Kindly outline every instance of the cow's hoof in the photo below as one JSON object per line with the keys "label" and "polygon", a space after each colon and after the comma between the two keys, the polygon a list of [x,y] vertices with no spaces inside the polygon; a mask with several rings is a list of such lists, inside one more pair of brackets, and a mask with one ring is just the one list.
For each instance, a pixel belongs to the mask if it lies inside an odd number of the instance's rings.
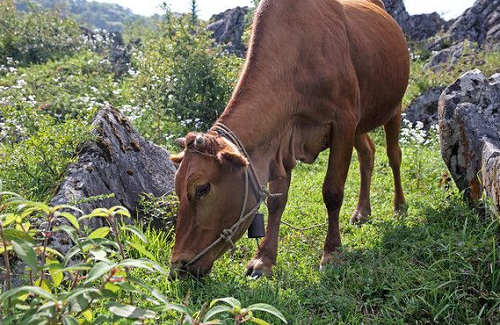
{"label": "cow's hoof", "polygon": [[331,253],[324,253],[320,263],[320,267],[319,268],[321,272],[325,272],[328,268],[340,264],[341,260],[341,256],[340,252],[335,252]]}
{"label": "cow's hoof", "polygon": [[270,277],[272,276],[272,265],[266,265],[262,258],[255,258],[249,262],[247,266],[245,274],[251,278],[253,279],[257,279],[263,277],[263,276]]}
{"label": "cow's hoof", "polygon": [[408,205],[405,203],[400,203],[402,204],[397,204],[394,209],[394,214],[397,218],[399,216],[403,216],[407,214],[408,210]]}
{"label": "cow's hoof", "polygon": [[370,211],[363,209],[357,208],[354,212],[351,217],[350,222],[351,225],[355,225],[356,224],[361,225],[369,221],[370,219],[370,215],[371,215]]}

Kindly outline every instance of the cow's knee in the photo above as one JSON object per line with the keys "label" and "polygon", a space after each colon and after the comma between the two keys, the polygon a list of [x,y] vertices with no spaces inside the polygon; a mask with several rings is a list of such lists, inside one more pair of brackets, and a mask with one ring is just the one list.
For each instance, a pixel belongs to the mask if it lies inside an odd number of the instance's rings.
{"label": "cow's knee", "polygon": [[326,206],[329,211],[334,211],[340,209],[343,200],[344,194],[344,190],[341,188],[328,186],[324,186],[323,189],[323,196],[324,202]]}

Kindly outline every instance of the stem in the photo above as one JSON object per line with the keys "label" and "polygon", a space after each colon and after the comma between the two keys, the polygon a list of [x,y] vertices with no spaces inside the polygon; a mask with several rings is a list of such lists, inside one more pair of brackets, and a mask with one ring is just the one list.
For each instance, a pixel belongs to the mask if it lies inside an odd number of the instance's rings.
{"label": "stem", "polygon": [[[0,236],[1,234],[4,250],[3,254],[4,258],[4,262],[6,270],[5,282],[6,290],[8,292],[11,288],[11,271],[9,258],[7,248],[7,243],[5,239],[3,224],[4,223],[0,222]],[[8,308],[10,312],[11,306],[11,301],[9,297],[8,302]]]}
{"label": "stem", "polygon": [[[126,258],[124,251],[123,246],[120,240],[117,224],[116,219],[114,215],[110,215],[108,219],[108,221],[111,225],[114,234],[115,240],[118,244],[122,260],[125,260]],[[130,278],[130,272],[129,267],[125,267],[127,278]],[[133,302],[133,295],[131,291],[130,294],[130,303],[132,306]]]}
{"label": "stem", "polygon": [[44,276],[45,274],[43,270],[44,265],[45,267],[46,259],[46,250],[48,246],[49,236],[49,232],[51,231],[52,223],[52,214],[51,212],[48,216],[48,224],[46,230],[44,234],[45,239],[44,240],[44,246],[42,256],[42,266],[40,272],[40,287],[41,287],[44,280]]}

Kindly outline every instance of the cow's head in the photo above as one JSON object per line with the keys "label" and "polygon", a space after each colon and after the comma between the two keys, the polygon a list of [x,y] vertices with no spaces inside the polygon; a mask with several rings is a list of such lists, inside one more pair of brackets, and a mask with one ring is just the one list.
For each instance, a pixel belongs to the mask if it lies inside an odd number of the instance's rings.
{"label": "cow's head", "polygon": [[[179,155],[171,157],[172,162],[180,165],[175,178],[175,188],[180,202],[176,227],[175,245],[171,259],[171,264],[174,274],[182,276],[188,273],[197,276],[202,276],[208,273],[211,269],[215,260],[231,247],[230,243],[223,240],[192,264],[187,265],[192,259],[218,239],[223,231],[230,228],[239,220],[245,194],[245,174],[249,162],[239,151],[236,146],[225,138],[216,134],[191,133],[176,142],[185,149]],[[233,242],[240,238],[248,228],[253,218],[249,218],[248,222],[244,222],[232,238]],[[248,201],[244,211],[250,210],[256,203],[257,199],[252,195],[248,195]]]}

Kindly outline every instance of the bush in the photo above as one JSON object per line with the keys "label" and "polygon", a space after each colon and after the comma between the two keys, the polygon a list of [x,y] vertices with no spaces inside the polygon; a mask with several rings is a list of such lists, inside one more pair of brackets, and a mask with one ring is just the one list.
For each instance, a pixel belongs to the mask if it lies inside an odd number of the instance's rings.
{"label": "bush", "polygon": [[234,87],[241,67],[242,60],[225,52],[221,46],[216,45],[203,25],[194,27],[190,15],[176,17],[173,13],[167,12],[165,21],[159,23],[158,29],[150,32],[144,37],[141,49],[135,55],[133,67],[129,72],[132,78],[125,82],[124,90],[132,100],[128,114],[136,118],[135,123],[144,134],[158,143],[165,143],[167,132],[170,138],[181,134],[188,130],[206,130],[223,111]]}
{"label": "bush", "polygon": [[6,62],[9,57],[14,58],[23,65],[27,65],[31,63],[39,63],[61,58],[74,53],[80,48],[83,41],[79,27],[72,18],[61,18],[58,10],[50,11],[45,11],[36,9],[32,7],[29,13],[22,13],[18,12],[12,0],[0,0],[0,62]]}
{"label": "bush", "polygon": [[[138,324],[153,324],[160,316],[172,318],[171,311],[181,312],[184,323],[201,325],[201,319],[206,324],[220,324],[219,320],[208,321],[218,314],[224,313],[236,320],[235,324],[250,322],[262,325],[266,322],[252,316],[255,310],[267,312],[286,322],[282,314],[273,307],[265,304],[255,304],[243,309],[240,302],[233,298],[215,299],[209,306],[195,312],[183,305],[169,303],[162,293],[146,284],[137,274],[145,273],[150,276],[154,274],[167,275],[164,269],[153,260],[144,258],[128,259],[124,246],[132,247],[140,254],[146,251],[147,238],[139,228],[119,222],[122,217],[131,218],[130,213],[123,207],[114,207],[110,209],[97,209],[86,215],[75,207],[64,205],[51,207],[43,203],[28,201],[13,193],[0,193],[3,198],[0,219],[0,252],[4,260],[5,289],[0,290],[0,322],[5,325],[16,324]],[[11,254],[25,263],[27,276],[23,278],[25,285],[16,288],[12,287]],[[73,246],[66,252],[60,252],[50,247],[51,238],[62,234]],[[102,218],[108,224],[91,232],[84,228],[82,221],[92,218]],[[132,245],[128,239],[132,237],[140,239]],[[78,219],[73,213],[83,216]],[[214,306],[220,302],[226,304]]]}

